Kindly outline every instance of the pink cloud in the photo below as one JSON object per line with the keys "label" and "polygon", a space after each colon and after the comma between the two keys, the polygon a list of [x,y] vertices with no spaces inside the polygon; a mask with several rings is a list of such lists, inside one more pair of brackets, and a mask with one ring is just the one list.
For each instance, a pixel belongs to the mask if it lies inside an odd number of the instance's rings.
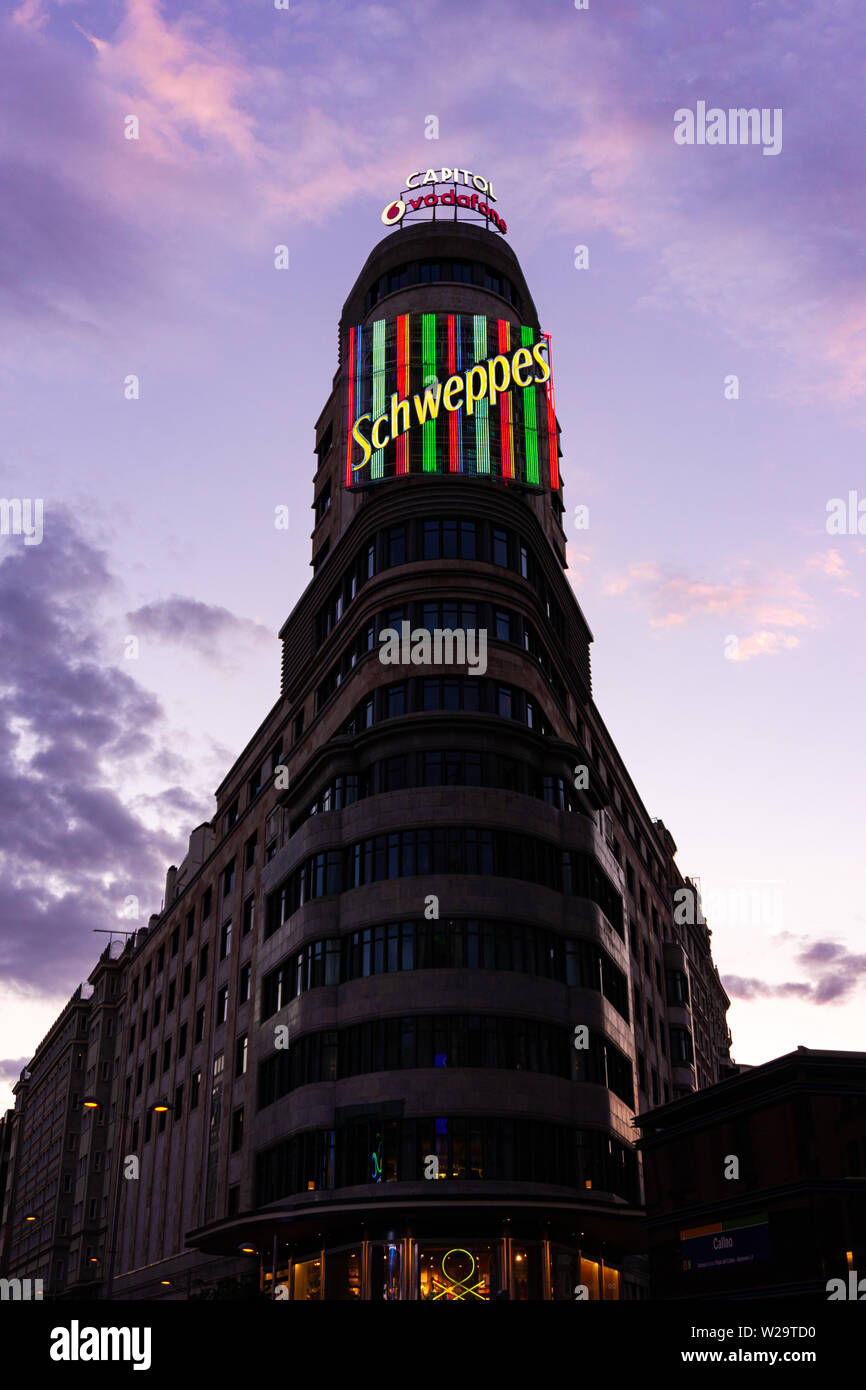
{"label": "pink cloud", "polygon": [[822,620],[817,604],[800,586],[794,577],[783,572],[769,572],[763,576],[720,582],[711,582],[669,572],[655,562],[643,561],[630,565],[626,573],[609,577],[602,592],[613,597],[630,596],[635,604],[650,611],[649,626],[656,630],[684,628],[687,624],[703,620],[724,618],[753,628],[749,635],[737,638],[736,650],[728,653],[730,659],[743,662],[757,655],[773,655],[799,646],[799,639],[783,631],[795,627],[814,630],[821,626]]}
{"label": "pink cloud", "polygon": [[736,662],[744,662],[758,655],[771,655],[795,648],[799,645],[799,638],[764,630],[756,632],[743,639],[737,638],[736,646],[725,651],[729,660]]}

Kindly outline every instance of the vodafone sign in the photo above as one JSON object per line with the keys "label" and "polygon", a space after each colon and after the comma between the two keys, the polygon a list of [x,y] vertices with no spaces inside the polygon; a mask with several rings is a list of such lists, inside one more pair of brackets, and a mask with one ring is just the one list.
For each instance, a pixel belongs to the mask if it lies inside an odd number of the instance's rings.
{"label": "vodafone sign", "polygon": [[[429,168],[422,176],[421,170],[409,175],[406,182],[407,198],[399,197],[387,205],[382,211],[381,220],[388,228],[400,225],[405,217],[422,209],[441,207],[454,209],[463,208],[490,222],[504,234],[508,226],[492,205],[496,200],[492,183],[469,170],[443,168],[438,171]],[[445,184],[456,185],[440,193],[424,190],[425,185],[441,186]],[[473,193],[459,193],[457,185],[475,189]]]}

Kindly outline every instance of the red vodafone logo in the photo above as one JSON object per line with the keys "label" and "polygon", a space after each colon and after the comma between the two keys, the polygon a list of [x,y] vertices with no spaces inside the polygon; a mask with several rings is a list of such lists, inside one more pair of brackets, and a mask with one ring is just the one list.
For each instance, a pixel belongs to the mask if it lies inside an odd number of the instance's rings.
{"label": "red vodafone logo", "polygon": [[[416,196],[409,195],[407,203],[402,196],[388,203],[381,213],[381,222],[388,227],[397,227],[407,214],[415,214],[421,209],[445,207],[456,208],[463,208],[490,223],[503,233],[507,232],[507,224],[492,205],[494,198],[492,186],[478,176],[469,176],[477,186],[487,191],[488,202],[479,192],[461,193],[455,185],[461,183],[467,184],[469,180],[460,176],[467,171],[443,170],[441,174],[450,176],[448,180],[436,178],[435,171],[427,171],[424,183],[436,183],[441,188],[444,183],[452,184],[439,194],[433,191],[425,192],[422,188]],[[420,180],[420,174],[412,174],[411,180]],[[419,184],[409,184],[413,191]]]}

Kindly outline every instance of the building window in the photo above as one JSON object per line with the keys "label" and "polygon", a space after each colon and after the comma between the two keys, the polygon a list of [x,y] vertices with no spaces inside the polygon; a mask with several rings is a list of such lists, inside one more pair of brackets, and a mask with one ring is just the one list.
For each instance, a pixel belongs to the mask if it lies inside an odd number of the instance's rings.
{"label": "building window", "polygon": [[169,982],[167,998],[167,1015],[173,1012],[175,1006],[176,994],[176,980],[173,979]]}
{"label": "building window", "polygon": [[193,909],[187,913],[186,920],[186,940],[190,940],[194,934],[195,916],[195,910]]}
{"label": "building window", "polygon": [[387,532],[386,538],[387,544],[387,567],[392,567],[404,564],[406,560],[406,531],[404,526],[390,528]]}
{"label": "building window", "polygon": [[248,1001],[250,997],[251,979],[251,964],[247,963],[241,969],[239,975],[239,994],[238,1003],[242,1004]]}
{"label": "building window", "polygon": [[175,1120],[179,1117],[182,1112],[183,1098],[183,1083],[176,1085],[173,1107]]}
{"label": "building window", "polygon": [[217,993],[216,1016],[216,1022],[217,1026],[225,1023],[227,1018],[228,990],[228,986],[222,986]]}
{"label": "building window", "polygon": [[294,726],[294,740],[296,744],[302,736],[304,729],[304,709],[302,708],[295,717]]}
{"label": "building window", "polygon": [[331,483],[329,479],[315,500],[314,509],[314,520],[316,527],[330,509],[331,501]]}
{"label": "building window", "polygon": [[161,1014],[161,995],[155,998],[153,1006],[153,1016],[152,1025],[155,1029],[159,1022]]}
{"label": "building window", "polygon": [[228,809],[225,819],[226,834],[237,824],[239,817],[239,807],[238,798],[235,798]]}
{"label": "building window", "polygon": [[178,1054],[178,1059],[184,1058],[186,1052],[188,1029],[188,1025],[186,1021],[181,1024],[179,1035]]}
{"label": "building window", "polygon": [[254,923],[254,917],[255,897],[251,894],[246,899],[243,905],[242,928],[242,935],[246,936],[252,931]]}
{"label": "building window", "polygon": [[200,949],[199,960],[198,980],[201,981],[206,978],[208,965],[208,946],[207,943]]}
{"label": "building window", "polygon": [[191,1080],[190,1110],[194,1110],[198,1107],[201,1081],[201,1070],[199,1069],[193,1072]]}
{"label": "building window", "polygon": [[144,973],[144,987],[146,990],[149,986],[151,981],[152,965],[151,961],[148,961],[145,966]]}
{"label": "building window", "polygon": [[248,781],[248,801],[252,802],[261,790],[262,784],[262,774],[263,770],[260,764],[250,777]]}
{"label": "building window", "polygon": [[232,922],[229,918],[223,925],[220,936],[220,959],[223,960],[229,956],[231,948]]}
{"label": "building window", "polygon": [[254,867],[256,859],[257,839],[256,834],[252,834],[246,842],[244,852],[244,869],[247,871]]}
{"label": "building window", "polygon": [[494,564],[503,567],[508,567],[509,561],[508,533],[502,530],[494,529],[492,533],[492,559]]}
{"label": "building window", "polygon": [[137,1002],[139,995],[139,979],[136,975],[132,982],[132,1003]]}
{"label": "building window", "polygon": [[234,1110],[232,1114],[231,1137],[231,1152],[236,1152],[241,1149],[243,1143],[244,1123],[244,1107],[242,1106]]}
{"label": "building window", "polygon": [[152,1130],[152,1111],[148,1108],[145,1115],[144,1143],[150,1141]]}
{"label": "building window", "polygon": [[240,1200],[240,1186],[237,1184],[229,1187],[228,1194],[227,1215],[230,1217],[235,1215],[239,1212]]}
{"label": "building window", "polygon": [[204,1024],[204,1005],[197,1010],[195,1017],[194,1044],[201,1042],[203,1038]]}
{"label": "building window", "polygon": [[202,900],[202,921],[206,920],[210,915],[212,903],[212,888],[208,887],[205,891]]}
{"label": "building window", "polygon": [[235,869],[235,861],[233,857],[226,866],[223,872],[222,889],[223,887],[223,899],[227,898],[232,892],[234,887]]}
{"label": "building window", "polygon": [[136,1096],[140,1095],[143,1087],[143,1064],[140,1064],[137,1069],[136,1076],[136,1081],[135,1092]]}
{"label": "building window", "polygon": [[388,687],[386,692],[387,702],[387,718],[399,717],[406,713],[406,687],[404,683],[399,683]]}
{"label": "building window", "polygon": [[191,986],[191,976],[192,962],[188,962],[184,965],[182,979],[182,998],[186,998],[189,994]]}
{"label": "building window", "polygon": [[160,945],[157,956],[156,970],[157,974],[161,974],[164,968],[165,956],[165,945]]}
{"label": "building window", "polygon": [[167,1038],[164,1043],[163,1048],[163,1055],[162,1070],[163,1072],[167,1071],[170,1065],[171,1055],[171,1038]]}
{"label": "building window", "polygon": [[326,539],[324,543],[315,554],[313,560],[313,565],[314,575],[318,572],[328,555],[330,547],[330,540]]}
{"label": "building window", "polygon": [[157,1059],[157,1053],[155,1048],[151,1053],[149,1061],[148,1078],[148,1084],[152,1083],[155,1079],[156,1075]]}
{"label": "building window", "polygon": [[239,1076],[245,1074],[247,1069],[248,1043],[248,1035],[245,1033],[239,1036],[236,1041],[235,1070],[235,1076]]}

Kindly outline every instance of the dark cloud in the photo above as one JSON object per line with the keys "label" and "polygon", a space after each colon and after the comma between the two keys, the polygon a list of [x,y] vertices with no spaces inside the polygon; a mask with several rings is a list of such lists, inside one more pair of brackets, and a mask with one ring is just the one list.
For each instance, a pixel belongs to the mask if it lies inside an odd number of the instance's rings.
{"label": "dark cloud", "polygon": [[0,1082],[5,1082],[11,1085],[15,1083],[19,1078],[21,1072],[27,1065],[31,1057],[22,1057],[15,1059],[0,1059]]}
{"label": "dark cloud", "polygon": [[797,983],[793,982],[774,984],[752,978],[724,975],[722,979],[723,986],[730,997],[750,1000],[760,998],[785,998],[794,997],[811,998],[813,988],[807,983]]}
{"label": "dark cloud", "polygon": [[45,994],[70,993],[92,968],[106,941],[93,928],[117,928],[125,897],[137,896],[143,918],[160,905],[166,863],[177,860],[177,836],[149,826],[182,818],[194,824],[205,818],[205,807],[179,785],[176,765],[168,787],[137,800],[123,797],[117,787],[153,775],[153,765],[171,762],[161,740],[168,733],[159,702],[127,673],[100,661],[100,607],[114,596],[115,586],[103,553],[90,545],[64,513],[55,511],[41,546],[7,548],[0,566],[0,648],[4,655],[0,692],[0,860],[0,958],[5,982]]}
{"label": "dark cloud", "polygon": [[217,645],[222,638],[246,636],[274,641],[267,629],[220,606],[210,605],[184,596],[173,594],[167,599],[150,603],[126,615],[131,634],[138,636],[148,636],[194,649],[211,657],[218,656]]}
{"label": "dark cloud", "polygon": [[727,975],[722,980],[725,989],[732,998],[751,1000],[762,998],[801,998],[817,1005],[841,1003],[847,1001],[866,977],[866,956],[851,953],[840,943],[819,940],[811,942],[796,954],[796,962],[810,978],[805,981],[774,983],[750,977]]}

